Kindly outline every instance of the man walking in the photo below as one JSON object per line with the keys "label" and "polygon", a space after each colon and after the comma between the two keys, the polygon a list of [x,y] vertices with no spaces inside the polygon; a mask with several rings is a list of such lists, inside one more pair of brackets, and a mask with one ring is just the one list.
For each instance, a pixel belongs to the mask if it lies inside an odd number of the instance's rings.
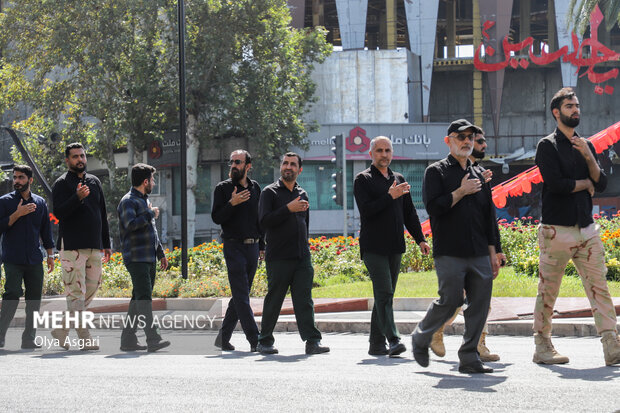
{"label": "man walking", "polygon": [[249,293],[257,268],[259,256],[264,259],[264,242],[258,220],[258,207],[261,189],[257,182],[247,177],[251,167],[251,156],[246,150],[235,150],[230,155],[230,166],[229,179],[219,183],[214,190],[214,200],[211,219],[222,227],[223,251],[228,271],[228,277],[232,295],[220,330],[216,338],[215,346],[230,352],[235,348],[230,342],[233,331],[239,320],[250,346],[251,351],[255,351],[258,343],[258,329],[250,303]]}
{"label": "man walking", "polygon": [[477,346],[487,317],[492,291],[492,283],[498,272],[495,248],[495,231],[492,227],[498,225],[493,218],[491,193],[487,186],[482,185],[484,179],[468,157],[472,154],[474,135],[477,128],[464,118],[452,122],[444,139],[450,150],[448,157],[431,165],[426,169],[423,186],[423,196],[426,209],[430,216],[433,239],[433,252],[438,281],[439,299],[432,302],[427,313],[412,335],[413,353],[415,360],[425,368],[429,363],[428,349],[433,333],[445,323],[464,302],[463,295],[464,289],[468,305],[465,311],[465,330],[462,344],[458,353],[460,362],[458,370],[462,373],[488,373],[494,371],[482,364],[477,351]]}
{"label": "man walking", "polygon": [[290,286],[296,320],[301,338],[306,341],[305,354],[316,354],[329,352],[329,347],[322,346],[320,342],[322,337],[314,322],[314,305],[311,295],[314,271],[312,266],[308,242],[309,214],[309,203],[306,191],[297,184],[296,179],[302,171],[302,159],[297,153],[289,152],[283,156],[280,167],[281,178],[269,185],[262,191],[259,203],[259,220],[266,233],[266,267],[268,282],[268,291],[264,301],[261,329],[257,350],[263,354],[275,354],[279,351],[273,346],[274,342],[273,332],[286,294]]}
{"label": "man walking", "polygon": [[[371,317],[371,324],[369,354],[396,356],[404,352],[406,348],[400,341],[400,336],[394,320],[393,309],[393,297],[400,269],[402,254],[406,251],[403,227],[412,235],[424,255],[430,253],[430,247],[425,241],[418,216],[410,194],[410,186],[401,174],[392,171],[389,167],[393,154],[392,140],[384,136],[378,136],[371,140],[369,154],[372,160],[371,166],[357,175],[354,182],[354,194],[360,213],[361,225],[359,241],[361,256],[370,274],[373,286],[374,304]],[[390,347],[386,349],[386,337]]]}
{"label": "man walking", "polygon": [[606,188],[607,178],[596,160],[594,146],[575,132],[580,120],[579,101],[571,88],[563,88],[553,96],[550,106],[551,112],[557,123],[557,129],[538,143],[536,155],[536,163],[544,180],[542,192],[542,218],[538,230],[538,240],[540,248],[538,293],[535,306],[533,327],[536,348],[532,361],[541,364],[557,364],[568,363],[569,359],[556,351],[551,342],[552,320],[553,310],[567,262],[572,260],[581,278],[591,306],[597,331],[602,337],[605,364],[611,365],[620,363],[620,343],[617,332],[617,324],[615,308],[607,286],[604,247],[599,234],[599,227],[592,220],[592,197],[595,191],[602,192]]}
{"label": "man walking", "polygon": [[[102,269],[101,250],[104,254],[102,262],[107,262],[111,255],[109,231],[105,201],[101,183],[97,177],[86,172],[87,160],[83,145],[79,143],[71,143],[65,147],[65,162],[69,170],[57,179],[52,188],[54,214],[59,220],[59,235],[57,245],[60,255],[68,312],[80,312],[85,310],[94,298],[101,283]],[[76,323],[75,328],[79,338],[90,344],[85,345],[81,350],[97,350],[98,346],[93,341],[87,328]],[[69,349],[67,338],[69,327],[63,319],[63,328],[52,330],[52,335],[65,349]]]}
{"label": "man walking", "polygon": [[13,184],[15,191],[0,197],[0,235],[2,235],[2,258],[5,274],[5,291],[2,297],[2,307],[0,313],[0,348],[4,347],[6,332],[15,314],[22,292],[22,281],[25,287],[26,313],[25,328],[22,335],[21,349],[32,349],[41,347],[35,343],[34,312],[39,310],[44,278],[43,259],[40,248],[40,239],[47,252],[47,268],[50,273],[54,268],[54,259],[52,255],[53,243],[47,205],[43,198],[32,193],[30,189],[33,182],[33,171],[28,165],[15,165],[13,169]]}
{"label": "man walking", "polygon": [[[154,174],[157,170],[149,165],[140,163],[133,166],[131,172],[132,187],[128,193],[124,195],[118,206],[119,223],[123,260],[132,280],[133,290],[127,316],[127,324],[122,331],[121,340],[121,351],[146,350],[151,353],[171,345],[169,341],[164,341],[153,324],[152,303],[152,290],[155,282],[156,272],[156,261],[160,259],[160,269],[166,270],[168,263],[158,236],[155,221],[159,215],[159,209],[152,206],[148,198],[155,184]],[[139,345],[136,335],[138,320],[143,322],[147,346]]]}
{"label": "man walking", "polygon": [[[486,139],[484,135],[484,131],[480,128],[476,126],[476,132],[474,136],[473,148],[472,153],[469,157],[473,167],[477,169],[477,171],[484,179],[484,184],[489,186],[492,176],[492,171],[486,169],[479,164],[478,161],[484,159],[487,146]],[[446,325],[450,325],[462,309],[459,307],[451,318],[438,330],[434,333],[430,344],[430,348],[438,357],[445,357],[445,347],[443,341],[443,332]],[[493,362],[501,360],[499,355],[491,352],[486,345],[486,337],[488,333],[488,324],[485,323],[477,348],[481,361],[486,362]],[[506,263],[506,257],[502,250],[498,225],[493,226],[495,232],[496,240],[495,246],[498,265],[502,268]],[[495,220],[496,218],[495,209],[491,208]]]}

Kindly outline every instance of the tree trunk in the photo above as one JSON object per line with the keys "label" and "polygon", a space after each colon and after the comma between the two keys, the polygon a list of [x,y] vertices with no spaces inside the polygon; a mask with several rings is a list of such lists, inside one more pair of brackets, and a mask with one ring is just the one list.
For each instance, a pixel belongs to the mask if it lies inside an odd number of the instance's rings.
{"label": "tree trunk", "polygon": [[195,116],[190,114],[187,119],[187,209],[188,249],[194,246],[196,211],[196,206],[195,191],[197,180],[198,157],[200,149],[200,142],[197,135],[197,120]]}
{"label": "tree trunk", "polygon": [[132,167],[134,164],[135,148],[133,139],[130,135],[127,139],[127,157],[128,161],[127,168],[127,174],[130,185],[131,183],[131,171]]}

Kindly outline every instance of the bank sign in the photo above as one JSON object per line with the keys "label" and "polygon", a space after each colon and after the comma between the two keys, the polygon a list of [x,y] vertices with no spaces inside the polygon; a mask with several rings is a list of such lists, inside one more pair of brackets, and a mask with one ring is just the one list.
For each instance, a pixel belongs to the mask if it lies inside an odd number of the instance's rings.
{"label": "bank sign", "polygon": [[299,152],[304,160],[330,160],[333,156],[331,149],[333,145],[333,137],[338,134],[343,133],[345,138],[346,154],[347,160],[369,160],[370,140],[378,135],[387,136],[392,142],[394,150],[393,160],[436,160],[444,158],[449,152],[444,140],[449,123],[408,123],[406,124],[343,124],[321,125],[319,132],[311,133],[305,142],[308,146],[307,151],[297,147],[293,149]]}

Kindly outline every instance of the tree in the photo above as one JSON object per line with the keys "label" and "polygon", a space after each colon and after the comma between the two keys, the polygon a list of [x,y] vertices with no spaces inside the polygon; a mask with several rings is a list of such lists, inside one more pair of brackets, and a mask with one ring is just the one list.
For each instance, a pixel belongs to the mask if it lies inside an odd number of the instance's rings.
{"label": "tree", "polygon": [[[326,41],[324,30],[297,30],[290,27],[291,17],[285,0],[188,0],[187,5],[187,102],[188,180],[187,184],[188,210],[188,239],[192,242],[195,229],[195,192],[198,156],[201,146],[211,147],[230,137],[244,137],[257,162],[273,167],[273,159],[292,145],[298,145],[316,125],[304,122],[304,115],[313,99],[315,87],[310,78],[313,62],[322,62],[332,49]],[[168,21],[174,22],[173,9]]]}
{"label": "tree", "polygon": [[166,2],[162,0],[104,0],[94,3],[73,1],[69,7],[63,0],[38,1],[24,0],[7,6],[0,18],[0,45],[3,51],[0,73],[0,109],[15,108],[18,103],[31,108],[28,118],[15,120],[14,127],[35,136],[60,132],[61,140],[53,152],[49,150],[49,143],[30,138],[27,142],[51,182],[64,170],[63,142],[82,141],[90,153],[106,163],[109,171],[105,184],[111,222],[116,219],[115,209],[120,197],[127,189],[126,173],[118,169],[114,157],[114,151],[126,145],[130,154],[128,167],[139,159],[149,140],[163,133],[170,113],[175,113],[173,62],[166,61],[166,50],[171,38],[164,23]]}
{"label": "tree", "polygon": [[569,16],[568,20],[573,23],[578,32],[583,34],[589,24],[591,14],[597,4],[598,4],[605,17],[605,25],[607,31],[611,31],[615,24],[620,23],[620,0],[571,0],[569,7]]}

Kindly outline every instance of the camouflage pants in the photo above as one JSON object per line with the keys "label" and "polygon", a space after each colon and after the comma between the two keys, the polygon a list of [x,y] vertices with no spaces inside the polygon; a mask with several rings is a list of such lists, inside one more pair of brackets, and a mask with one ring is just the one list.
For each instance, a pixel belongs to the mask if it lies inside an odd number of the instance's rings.
{"label": "camouflage pants", "polygon": [[538,228],[538,240],[540,249],[539,268],[539,279],[538,292],[535,305],[533,331],[546,337],[551,336],[554,305],[558,295],[563,275],[568,261],[572,259],[581,279],[592,310],[596,327],[599,334],[603,331],[610,330],[616,330],[616,314],[614,305],[609,292],[606,279],[607,269],[605,265],[603,244],[600,238],[598,226],[594,223],[585,228],[541,224]]}
{"label": "camouflage pants", "polygon": [[65,287],[65,292],[67,299],[67,306],[69,311],[80,311],[85,310],[94,298],[101,283],[102,271],[101,253],[99,249],[80,249],[78,250],[61,250],[60,255],[62,270],[62,276]]}

